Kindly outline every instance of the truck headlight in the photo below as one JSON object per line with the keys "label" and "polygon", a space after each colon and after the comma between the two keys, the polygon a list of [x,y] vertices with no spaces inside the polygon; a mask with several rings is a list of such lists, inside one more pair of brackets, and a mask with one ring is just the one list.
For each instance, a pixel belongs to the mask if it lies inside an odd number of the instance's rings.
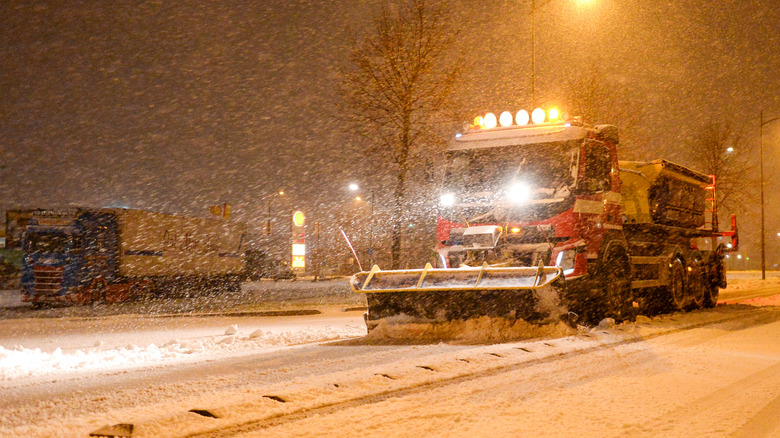
{"label": "truck headlight", "polygon": [[562,268],[565,276],[574,272],[574,267],[576,254],[576,250],[572,249],[561,251],[557,254],[556,262],[556,266]]}
{"label": "truck headlight", "polygon": [[441,205],[447,207],[453,206],[455,204],[456,198],[454,194],[450,193],[445,193],[441,195],[440,200]]}
{"label": "truck headlight", "polygon": [[529,201],[531,198],[531,188],[528,184],[521,182],[514,182],[506,191],[506,196],[509,201],[513,204],[522,204]]}

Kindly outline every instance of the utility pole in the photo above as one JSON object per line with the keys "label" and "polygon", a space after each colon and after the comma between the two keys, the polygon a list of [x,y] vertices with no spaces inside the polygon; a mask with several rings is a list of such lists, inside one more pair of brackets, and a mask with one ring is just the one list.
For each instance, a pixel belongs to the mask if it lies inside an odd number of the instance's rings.
{"label": "utility pole", "polygon": [[763,115],[763,110],[761,110],[760,115],[760,209],[761,225],[760,229],[761,235],[761,260],[762,280],[766,279],[765,243],[765,192],[764,169],[764,153],[763,130],[764,125],[774,121],[780,120],[780,117],[776,117],[765,121]]}

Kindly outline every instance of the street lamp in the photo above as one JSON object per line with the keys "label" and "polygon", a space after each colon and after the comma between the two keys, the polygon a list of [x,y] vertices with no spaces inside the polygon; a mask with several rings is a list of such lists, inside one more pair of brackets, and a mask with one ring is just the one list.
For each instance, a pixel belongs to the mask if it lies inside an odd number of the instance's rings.
{"label": "street lamp", "polygon": [[[369,259],[369,267],[373,266],[373,255],[374,249],[373,245],[374,229],[374,193],[373,188],[370,192],[370,196],[369,200],[370,208],[369,231],[369,248],[368,253]],[[353,192],[357,192],[361,189],[357,183],[350,183],[348,187]],[[356,196],[356,201],[362,201],[362,198],[360,196]]]}
{"label": "street lamp", "polygon": [[[535,12],[537,8],[542,6],[548,3],[553,0],[545,0],[537,6],[536,0],[531,0],[531,18],[532,22],[531,26],[532,30],[531,34],[532,50],[532,56],[531,89],[532,107],[535,108],[536,106],[535,95],[535,49],[536,45],[535,40],[536,40],[535,33]],[[590,3],[592,0],[576,0],[577,2],[582,3]]]}
{"label": "street lamp", "polygon": [[272,233],[272,216],[271,201],[274,196],[284,196],[285,192],[281,190],[277,192],[267,195],[263,197],[267,204],[267,218],[265,223],[263,227],[263,233],[270,236]]}
{"label": "street lamp", "polygon": [[760,196],[761,218],[761,256],[762,276],[762,280],[766,279],[765,247],[765,210],[764,193],[765,189],[764,172],[764,156],[763,133],[763,129],[764,125],[777,120],[780,120],[780,116],[764,121],[763,110],[760,113]]}

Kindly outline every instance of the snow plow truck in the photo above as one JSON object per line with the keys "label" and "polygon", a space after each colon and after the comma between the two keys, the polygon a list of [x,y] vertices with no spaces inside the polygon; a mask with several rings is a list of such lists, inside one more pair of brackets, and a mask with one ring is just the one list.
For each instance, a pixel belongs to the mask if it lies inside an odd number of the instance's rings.
{"label": "snow plow truck", "polygon": [[715,178],[663,159],[646,162],[618,161],[619,133],[614,125],[587,126],[580,118],[561,120],[555,110],[536,109],[532,114],[504,112],[499,118],[490,113],[464,126],[464,132],[456,135],[445,153],[449,162],[438,207],[436,261],[420,269],[382,271],[379,267],[355,274],[350,280],[352,291],[366,294],[368,309],[365,318],[370,331],[383,319],[432,322],[469,319],[482,316],[518,318],[537,323],[559,317],[594,323],[607,316],[621,321],[637,315],[715,306],[719,289],[726,286],[724,259],[727,252],[738,249],[738,235],[733,214],[729,231],[718,231]]}
{"label": "snow plow truck", "polygon": [[37,305],[64,305],[100,302],[120,302],[137,296],[188,293],[193,289],[229,292],[238,291],[244,278],[244,244],[246,229],[244,224],[220,220],[181,216],[123,208],[68,208],[64,209],[39,209],[34,211],[24,233],[23,243],[25,252],[22,270],[22,300]]}

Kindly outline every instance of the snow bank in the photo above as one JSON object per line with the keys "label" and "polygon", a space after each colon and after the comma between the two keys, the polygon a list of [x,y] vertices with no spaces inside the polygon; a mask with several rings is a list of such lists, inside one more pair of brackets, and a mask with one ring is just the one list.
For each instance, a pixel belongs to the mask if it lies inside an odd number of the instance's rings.
{"label": "snow bank", "polygon": [[416,321],[401,316],[380,320],[377,326],[361,342],[372,344],[377,343],[398,343],[406,340],[417,343],[430,343],[447,341],[451,343],[474,344],[488,344],[515,341],[526,339],[546,337],[561,337],[574,334],[576,331],[562,322],[541,325],[529,323],[521,319],[514,320],[503,318],[482,317],[463,321],[436,322],[430,323]]}
{"label": "snow bank", "polygon": [[218,335],[185,341],[172,340],[162,345],[150,344],[146,346],[129,345],[125,347],[100,350],[100,340],[93,349],[62,352],[62,348],[57,348],[51,353],[44,352],[39,348],[29,349],[18,346],[11,348],[0,347],[0,381],[11,381],[22,378],[43,376],[134,368],[146,366],[155,366],[206,359],[210,357],[231,354],[251,353],[287,346],[322,342],[361,336],[365,334],[365,326],[348,325],[339,327],[331,326],[314,328],[310,327],[281,332],[256,330],[250,333],[244,334],[235,326],[231,326]]}

